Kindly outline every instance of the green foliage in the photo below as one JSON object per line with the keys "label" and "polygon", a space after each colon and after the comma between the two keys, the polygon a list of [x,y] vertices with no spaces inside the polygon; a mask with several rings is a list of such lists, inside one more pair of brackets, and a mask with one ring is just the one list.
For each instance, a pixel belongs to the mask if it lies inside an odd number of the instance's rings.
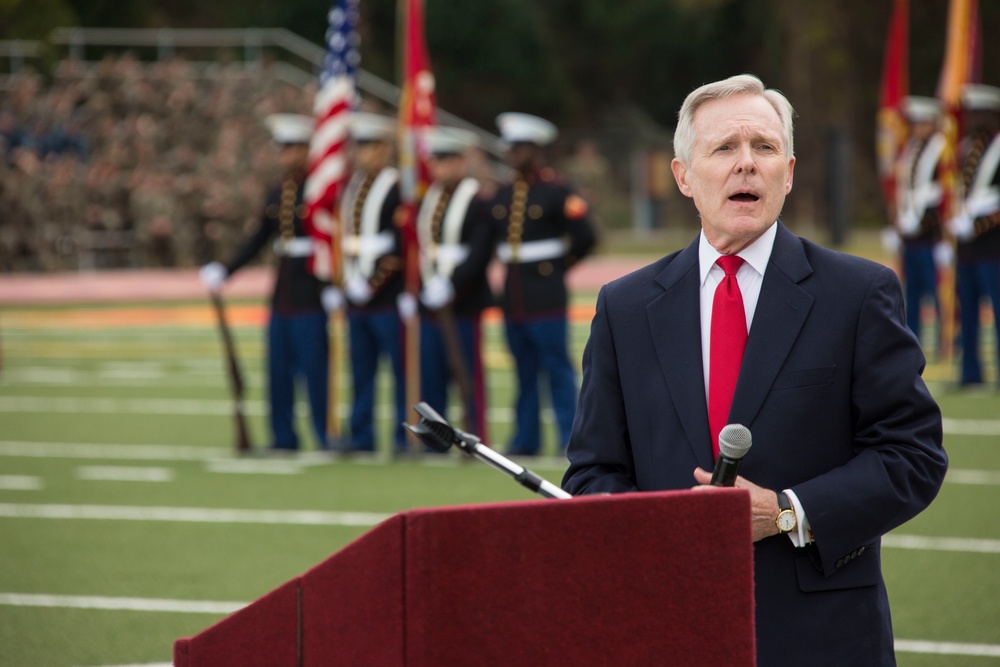
{"label": "green foliage", "polygon": [[45,40],[53,28],[62,25],[74,25],[78,19],[68,0],[0,0],[0,39]]}

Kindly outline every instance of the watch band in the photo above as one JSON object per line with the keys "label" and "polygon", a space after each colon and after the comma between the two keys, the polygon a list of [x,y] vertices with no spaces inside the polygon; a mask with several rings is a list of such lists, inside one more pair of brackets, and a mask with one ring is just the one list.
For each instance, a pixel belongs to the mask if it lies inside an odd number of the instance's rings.
{"label": "watch band", "polygon": [[777,492],[777,500],[780,511],[788,510],[792,510],[793,508],[789,499],[787,495],[783,492]]}

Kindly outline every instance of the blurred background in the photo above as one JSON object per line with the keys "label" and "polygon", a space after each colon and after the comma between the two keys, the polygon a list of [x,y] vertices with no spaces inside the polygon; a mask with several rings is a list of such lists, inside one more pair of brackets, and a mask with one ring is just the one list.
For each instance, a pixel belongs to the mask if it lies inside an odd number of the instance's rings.
{"label": "blurred background", "polygon": [[[0,199],[0,272],[74,271],[105,268],[192,267],[225,253],[256,219],[259,200],[277,165],[260,119],[276,110],[310,113],[329,0],[301,0],[295,3],[237,0],[154,2],[150,0],[7,0],[0,4]],[[488,163],[496,114],[512,110],[545,116],[562,129],[549,157],[590,198],[607,249],[641,246],[651,234],[677,231],[686,242],[698,227],[690,203],[677,192],[670,171],[671,137],[679,105],[693,87],[737,73],[752,72],[787,95],[796,109],[796,182],[782,219],[799,234],[838,247],[855,231],[878,231],[886,223],[876,170],[875,135],[881,70],[892,0],[852,0],[804,3],[787,0],[492,0],[427,0],[426,31],[443,123],[465,123],[482,129]],[[366,106],[392,113],[400,77],[395,0],[361,1],[361,90]],[[910,94],[934,95],[944,56],[948,0],[921,0],[910,9]],[[1000,2],[980,2],[984,83],[1000,84],[1000,42],[987,36],[1000,34]]]}

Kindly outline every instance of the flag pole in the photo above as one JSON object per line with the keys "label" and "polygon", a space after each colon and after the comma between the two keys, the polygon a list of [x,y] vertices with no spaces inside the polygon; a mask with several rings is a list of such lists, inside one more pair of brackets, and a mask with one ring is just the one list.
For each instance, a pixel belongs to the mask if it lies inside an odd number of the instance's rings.
{"label": "flag pole", "polygon": [[309,234],[313,241],[313,253],[309,260],[309,269],[320,281],[327,282],[340,294],[339,303],[323,304],[330,308],[328,316],[328,397],[326,427],[327,444],[334,448],[341,444],[340,385],[340,372],[346,339],[344,328],[342,226],[339,213],[340,197],[350,173],[347,156],[350,116],[357,102],[356,71],[360,63],[359,39],[356,29],[359,15],[358,0],[331,0],[326,37],[326,51],[319,75],[319,82],[314,103],[315,126],[309,149],[309,163],[305,189],[306,221]]}
{"label": "flag pole", "polygon": [[[420,287],[419,244],[416,228],[417,207],[427,184],[426,165],[422,163],[422,143],[417,133],[435,122],[434,80],[432,75],[424,37],[423,0],[399,0],[397,7],[400,36],[403,90],[399,111],[399,154],[400,192],[403,215],[402,232],[406,307],[402,313],[405,335],[405,391],[408,422],[418,417],[413,408],[420,400],[420,325],[417,302]],[[414,450],[419,452],[422,445],[418,438],[410,437]]]}

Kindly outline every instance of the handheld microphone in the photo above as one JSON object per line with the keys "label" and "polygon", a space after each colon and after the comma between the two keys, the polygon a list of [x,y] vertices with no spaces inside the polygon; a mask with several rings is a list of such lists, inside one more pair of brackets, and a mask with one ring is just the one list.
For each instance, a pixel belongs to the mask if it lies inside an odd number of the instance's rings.
{"label": "handheld microphone", "polygon": [[741,424],[729,424],[722,428],[718,437],[719,441],[719,455],[713,473],[710,484],[716,486],[732,487],[735,483],[741,461],[751,446],[752,442],[752,437],[749,429]]}

